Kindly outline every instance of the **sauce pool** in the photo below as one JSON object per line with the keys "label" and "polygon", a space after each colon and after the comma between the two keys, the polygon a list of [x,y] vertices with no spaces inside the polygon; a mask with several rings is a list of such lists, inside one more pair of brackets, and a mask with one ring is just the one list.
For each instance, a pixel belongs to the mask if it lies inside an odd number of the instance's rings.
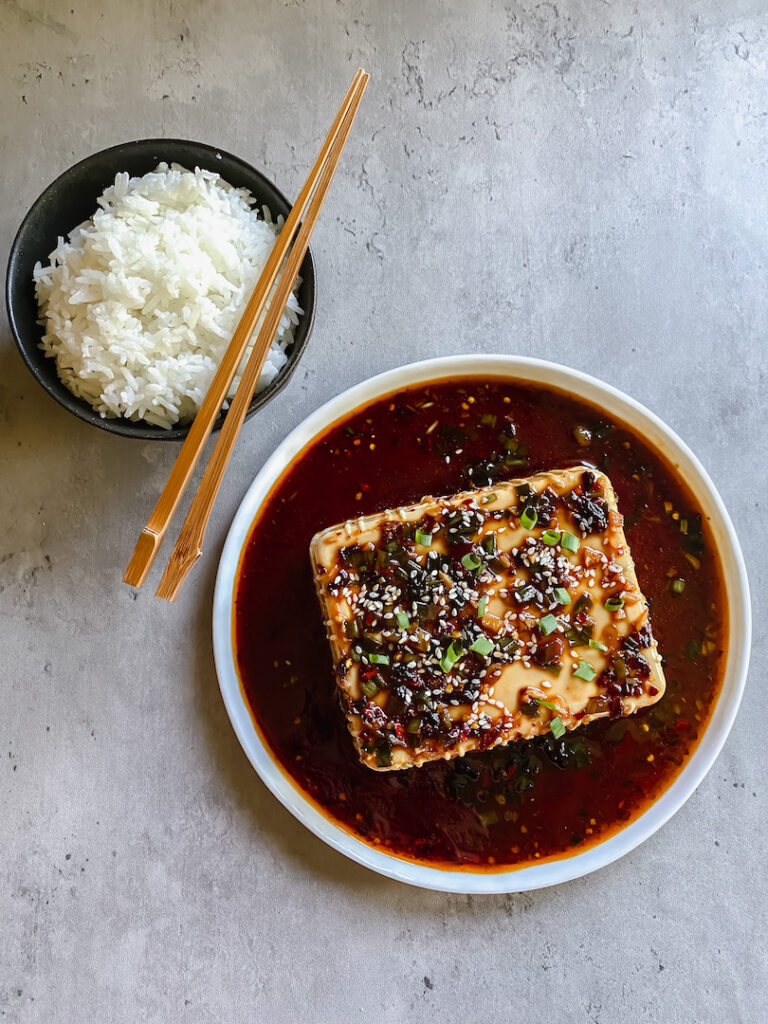
{"label": "sauce pool", "polygon": [[[471,378],[421,385],[379,399],[333,425],[298,456],[275,485],[251,531],[241,561],[235,595],[235,649],[242,687],[259,731],[288,775],[327,815],[365,841],[398,855],[441,866],[498,868],[576,852],[622,828],[668,788],[696,746],[719,693],[727,630],[722,573],[706,522],[702,523],[692,497],[671,466],[638,436],[588,404],[550,388],[486,378]],[[425,495],[448,495],[504,476],[510,478],[587,462],[607,473],[616,491],[640,585],[650,604],[653,630],[665,662],[667,691],[659,703],[623,720],[592,722],[557,742],[550,736],[398,772],[375,772],[360,764],[338,702],[332,661],[307,555],[311,538],[319,530],[349,518],[420,500]],[[514,468],[504,468],[499,429],[514,422],[522,448]]]}

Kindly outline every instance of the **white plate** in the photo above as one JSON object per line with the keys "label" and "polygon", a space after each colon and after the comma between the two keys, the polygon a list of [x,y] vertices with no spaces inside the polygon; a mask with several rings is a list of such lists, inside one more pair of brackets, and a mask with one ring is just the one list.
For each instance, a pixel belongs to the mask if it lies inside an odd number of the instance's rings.
{"label": "white plate", "polygon": [[[619,390],[577,371],[541,360],[505,355],[464,355],[427,360],[385,372],[342,393],[309,416],[281,443],[251,485],[232,523],[218,569],[213,608],[213,639],[216,668],[226,708],[243,749],[264,783],[292,814],[330,846],[359,863],[389,877],[418,886],[457,893],[490,893],[523,891],[557,884],[589,873],[624,856],[660,828],[693,793],[715,761],[735,719],[747,675],[751,633],[751,617],[748,583],[743,559],[734,528],[718,492],[692,452],[659,418]],[[324,815],[287,776],[257,732],[241,691],[233,653],[233,599],[238,563],[253,522],[275,481],[299,452],[330,424],[382,395],[425,381],[475,375],[541,383],[575,394],[628,424],[673,463],[693,492],[710,525],[723,565],[731,625],[723,688],[709,724],[694,753],[676,780],[651,807],[619,832],[583,852],[553,861],[497,872],[444,869],[417,864],[369,846]]]}

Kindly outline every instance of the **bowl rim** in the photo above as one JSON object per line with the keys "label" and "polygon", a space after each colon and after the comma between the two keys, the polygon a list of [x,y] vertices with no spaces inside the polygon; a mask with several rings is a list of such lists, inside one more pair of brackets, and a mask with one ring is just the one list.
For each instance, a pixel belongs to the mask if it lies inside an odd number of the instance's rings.
{"label": "bowl rim", "polygon": [[[189,430],[189,424],[159,431],[143,421],[132,421],[121,418],[103,418],[72,393],[71,400],[41,375],[17,321],[13,292],[13,284],[17,274],[21,243],[28,228],[52,191],[68,178],[76,178],[79,171],[99,158],[163,146],[185,146],[209,157],[212,161],[224,159],[240,166],[246,175],[251,176],[272,191],[289,212],[293,205],[278,186],[260,170],[242,158],[220,147],[191,140],[172,137],[153,137],[119,143],[91,153],[68,167],[42,190],[24,215],[10,246],[5,277],[5,293],[7,317],[16,346],[27,368],[38,383],[60,406],[86,423],[114,435],[138,440],[183,441]],[[316,306],[316,287],[317,273],[312,253],[309,247],[302,262],[303,278],[310,281],[311,302],[299,321],[306,321],[306,328],[289,355],[288,361],[271,383],[250,402],[245,419],[249,418],[280,392],[291,378],[306,349],[314,325]],[[221,413],[213,426],[214,431],[219,430],[223,422]]]}
{"label": "bowl rim", "polygon": [[[622,391],[586,373],[546,360],[499,354],[469,354],[433,358],[391,369],[347,389],[307,416],[275,449],[249,487],[232,522],[220,559],[213,599],[213,640],[214,660],[225,707],[244,752],[267,787],[294,816],[329,846],[360,864],[390,878],[424,888],[455,893],[474,894],[519,892],[560,884],[600,869],[632,851],[664,825],[694,792],[718,757],[737,713],[747,677],[751,635],[751,613],[748,578],[737,535],[719,493],[694,453],[659,417]],[[642,425],[646,437],[678,469],[708,518],[722,564],[729,610],[729,640],[722,688],[711,717],[692,756],[670,786],[644,812],[618,832],[582,852],[517,868],[487,872],[425,865],[373,848],[324,814],[281,767],[257,729],[241,689],[234,656],[233,627],[234,591],[241,554],[262,502],[290,462],[318,434],[356,408],[400,388],[453,376],[507,377],[516,380],[535,382],[575,393],[637,429]]]}

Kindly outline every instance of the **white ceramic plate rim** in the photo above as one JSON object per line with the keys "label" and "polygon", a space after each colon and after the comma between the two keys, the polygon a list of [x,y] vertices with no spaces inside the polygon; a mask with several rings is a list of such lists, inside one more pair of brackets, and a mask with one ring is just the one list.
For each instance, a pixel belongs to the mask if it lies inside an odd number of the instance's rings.
{"label": "white ceramic plate rim", "polygon": [[[751,613],[746,570],[735,530],[719,494],[701,464],[684,442],[654,414],[621,391],[584,373],[543,360],[509,355],[459,355],[426,360],[384,372],[334,397],[298,425],[275,450],[249,488],[232,523],[220,560],[213,601],[213,640],[215,663],[224,702],[237,736],[249,760],[267,787],[298,820],[334,849],[382,875],[424,888],[468,894],[518,892],[557,884],[588,874],[622,857],[658,830],[691,796],[717,758],[736,717],[747,675],[751,636]],[[487,872],[434,867],[412,862],[371,847],[325,816],[289,778],[258,734],[241,690],[234,657],[232,624],[234,588],[241,552],[260,507],[283,470],[316,435],[354,409],[382,395],[426,381],[457,376],[493,376],[543,383],[575,394],[635,427],[679,469],[709,519],[723,565],[730,617],[730,638],[722,692],[709,724],[695,752],[673,784],[644,813],[619,832],[583,852],[557,860],[496,872]]]}

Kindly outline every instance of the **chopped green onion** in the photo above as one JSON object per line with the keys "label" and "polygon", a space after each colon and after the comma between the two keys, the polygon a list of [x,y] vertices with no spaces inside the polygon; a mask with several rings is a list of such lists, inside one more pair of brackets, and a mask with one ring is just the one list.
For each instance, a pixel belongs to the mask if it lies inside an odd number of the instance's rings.
{"label": "chopped green onion", "polygon": [[529,530],[535,527],[538,520],[538,513],[536,509],[532,507],[526,507],[523,511],[520,517],[520,524],[524,529]]}
{"label": "chopped green onion", "polygon": [[694,659],[700,655],[701,651],[701,646],[699,642],[694,640],[687,643],[685,647],[685,656],[689,659]]}
{"label": "chopped green onion", "polygon": [[395,615],[398,626],[403,629],[408,629],[410,625],[410,620],[408,615],[404,612],[396,612]]}
{"label": "chopped green onion", "polygon": [[495,414],[486,413],[481,416],[481,424],[485,426],[495,427],[497,420],[497,415]]}
{"label": "chopped green onion", "polygon": [[389,665],[390,661],[389,656],[385,654],[371,653],[367,655],[369,663],[377,665]]}
{"label": "chopped green onion", "polygon": [[421,724],[421,718],[417,717],[409,720],[409,721],[406,727],[406,731],[411,734],[418,734]]}
{"label": "chopped green onion", "polygon": [[495,646],[494,641],[485,636],[479,636],[471,645],[469,649],[471,651],[479,654],[484,657],[491,653]]}
{"label": "chopped green onion", "polygon": [[483,595],[478,602],[477,613],[478,618],[482,618],[485,614],[486,609],[487,605],[487,597]]}
{"label": "chopped green onion", "polygon": [[559,739],[565,734],[566,730],[564,725],[560,716],[557,716],[550,721],[550,729],[555,739]]}
{"label": "chopped green onion", "polygon": [[392,761],[392,755],[390,747],[380,747],[375,750],[375,758],[378,767],[387,767],[391,765]]}
{"label": "chopped green onion", "polygon": [[587,681],[593,680],[597,674],[597,671],[587,662],[580,658],[576,669],[572,673],[574,677]]}
{"label": "chopped green onion", "polygon": [[478,811],[477,814],[480,821],[486,827],[497,823],[499,819],[496,811],[492,810],[488,811]]}
{"label": "chopped green onion", "polygon": [[604,607],[609,611],[617,611],[623,608],[625,600],[622,594],[618,596],[610,597],[604,603]]}
{"label": "chopped green onion", "polygon": [[429,547],[432,542],[432,534],[417,528],[415,532],[415,541],[418,545]]}
{"label": "chopped green onion", "polygon": [[588,638],[581,630],[570,628],[565,631],[565,636],[569,643],[575,646],[583,645]]}
{"label": "chopped green onion", "polygon": [[547,636],[555,630],[558,624],[558,621],[556,617],[550,613],[538,620],[538,626],[543,635]]}
{"label": "chopped green onion", "polygon": [[444,653],[440,661],[440,666],[446,674],[450,672],[456,663],[460,660],[463,655],[463,650],[460,644],[452,642]]}
{"label": "chopped green onion", "polygon": [[560,605],[567,605],[571,603],[571,598],[567,590],[561,586],[554,589],[554,594]]}
{"label": "chopped green onion", "polygon": [[474,571],[481,567],[482,563],[481,559],[473,552],[469,552],[461,558],[461,563],[463,567],[471,571]]}
{"label": "chopped green onion", "polygon": [[490,492],[482,498],[482,504],[486,505],[491,503],[497,499],[497,496],[495,492]]}
{"label": "chopped green onion", "polygon": [[607,646],[597,640],[589,639],[589,647],[595,649],[602,651],[606,651],[608,650]]}
{"label": "chopped green onion", "polygon": [[550,529],[547,529],[541,536],[541,541],[548,546],[556,546],[560,541],[561,535],[559,531]]}
{"label": "chopped green onion", "polygon": [[516,650],[518,643],[515,637],[509,636],[504,636],[497,639],[497,645],[503,650],[507,650],[514,645]]}
{"label": "chopped green onion", "polygon": [[447,653],[443,655],[440,661],[440,667],[444,673],[449,674],[451,671],[455,663],[455,660],[449,657]]}
{"label": "chopped green onion", "polygon": [[483,537],[482,542],[482,547],[488,554],[495,555],[497,551],[497,538],[495,532],[492,532]]}
{"label": "chopped green onion", "polygon": [[371,698],[378,692],[379,686],[371,679],[361,683],[361,690],[367,697]]}
{"label": "chopped green onion", "polygon": [[344,625],[344,631],[347,638],[352,639],[360,638],[360,629],[358,621],[353,619],[351,620],[347,620]]}
{"label": "chopped green onion", "polygon": [[562,531],[560,539],[560,543],[562,548],[571,552],[577,552],[580,547],[580,542],[576,536],[566,531]]}
{"label": "chopped green onion", "polygon": [[591,432],[594,437],[601,441],[605,440],[614,428],[608,423],[601,421],[597,421],[591,425]]}
{"label": "chopped green onion", "polygon": [[684,592],[685,586],[685,580],[682,578],[674,578],[671,583],[671,589],[672,593],[678,595]]}
{"label": "chopped green onion", "polygon": [[554,703],[541,699],[535,698],[537,704],[546,708],[553,711],[557,711],[557,707]]}

